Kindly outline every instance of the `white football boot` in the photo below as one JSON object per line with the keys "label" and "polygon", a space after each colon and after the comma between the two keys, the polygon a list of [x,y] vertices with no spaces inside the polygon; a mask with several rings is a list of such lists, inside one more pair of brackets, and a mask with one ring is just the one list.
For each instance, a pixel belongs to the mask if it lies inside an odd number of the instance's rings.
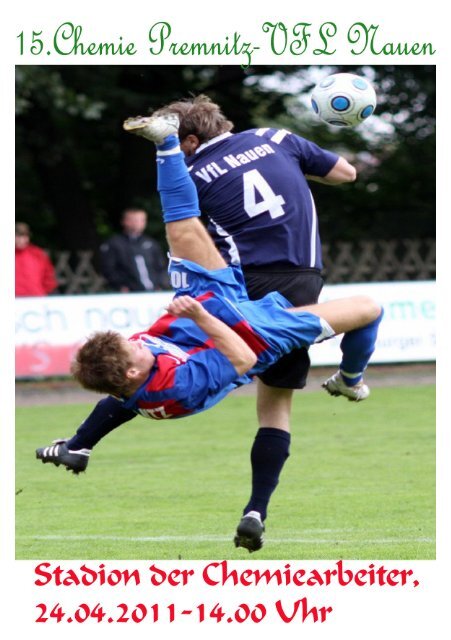
{"label": "white football boot", "polygon": [[153,116],[147,117],[141,116],[131,117],[124,121],[123,126],[124,130],[128,132],[133,133],[157,144],[162,144],[168,135],[178,134],[179,118],[176,114],[169,113],[161,116]]}
{"label": "white football boot", "polygon": [[339,370],[336,373],[325,381],[322,386],[331,396],[339,396],[341,395],[348,398],[348,400],[358,402],[366,399],[370,394],[370,389],[362,380],[354,386],[347,386],[344,381]]}

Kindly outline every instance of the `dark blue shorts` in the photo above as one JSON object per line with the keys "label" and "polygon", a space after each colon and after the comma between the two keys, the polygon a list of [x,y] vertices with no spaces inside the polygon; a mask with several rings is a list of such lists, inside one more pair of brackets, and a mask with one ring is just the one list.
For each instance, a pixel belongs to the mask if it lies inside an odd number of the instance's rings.
{"label": "dark blue shorts", "polygon": [[[301,306],[317,303],[323,286],[323,279],[319,271],[314,269],[304,269],[292,267],[278,268],[267,266],[267,267],[243,269],[247,292],[251,301],[262,297],[271,291],[279,291],[294,306]],[[296,349],[281,358],[258,377],[266,384],[271,387],[291,389],[301,389],[305,387],[310,367],[310,360],[308,348]]]}

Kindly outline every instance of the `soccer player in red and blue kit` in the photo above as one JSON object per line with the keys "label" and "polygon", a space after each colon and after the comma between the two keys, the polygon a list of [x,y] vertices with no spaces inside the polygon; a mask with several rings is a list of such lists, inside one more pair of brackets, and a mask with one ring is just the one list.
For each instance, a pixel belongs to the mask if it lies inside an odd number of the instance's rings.
{"label": "soccer player in red and blue kit", "polygon": [[[146,331],[126,339],[112,332],[96,334],[79,350],[74,366],[74,375],[85,387],[119,397],[124,409],[152,418],[177,418],[204,410],[217,403],[231,390],[250,381],[252,376],[263,372],[284,354],[339,333],[346,333],[341,343],[343,358],[340,369],[352,382],[353,393],[362,392],[361,400],[368,395],[362,376],[374,347],[381,314],[381,308],[368,298],[359,297],[296,309],[280,294],[272,293],[257,301],[249,302],[239,266],[227,266],[198,218],[200,214],[196,190],[184,163],[177,135],[178,122],[169,116],[130,121],[129,127],[146,127],[146,137],[157,143],[158,184],[171,254],[170,272],[177,293],[168,307],[168,312]],[[253,483],[253,493],[237,530],[235,544],[253,551],[261,547],[267,504],[278,479],[270,469],[263,468],[260,483]],[[46,462],[65,465],[76,471],[75,456],[82,467],[89,454],[93,436],[82,425],[72,439],[37,450],[37,457]],[[279,453],[286,457],[286,450]]]}

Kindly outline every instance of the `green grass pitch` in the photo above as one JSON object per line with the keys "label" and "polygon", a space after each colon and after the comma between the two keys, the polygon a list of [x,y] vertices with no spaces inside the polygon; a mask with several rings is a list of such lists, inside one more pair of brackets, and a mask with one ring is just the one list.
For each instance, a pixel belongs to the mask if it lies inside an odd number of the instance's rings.
{"label": "green grass pitch", "polygon": [[27,407],[17,408],[16,433],[16,559],[230,559],[234,560],[321,559],[434,559],[435,553],[435,392],[434,386],[375,388],[369,401],[357,404],[326,396],[323,391],[295,395],[291,454],[269,508],[264,549],[250,556],[246,550],[233,548],[232,537],[250,491],[249,451],[256,431],[254,396],[232,396],[211,411],[186,419],[174,421],[151,421],[139,417],[111,433],[94,450],[86,473],[78,476],[34,459],[34,449],[71,434],[92,407],[85,405]]}

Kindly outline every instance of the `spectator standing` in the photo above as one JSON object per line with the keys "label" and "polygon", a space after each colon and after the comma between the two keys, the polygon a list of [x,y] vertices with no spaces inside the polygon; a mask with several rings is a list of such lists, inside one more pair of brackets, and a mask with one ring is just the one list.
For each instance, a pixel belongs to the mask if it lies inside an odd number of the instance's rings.
{"label": "spectator standing", "polygon": [[53,265],[48,255],[44,250],[30,242],[31,233],[28,224],[19,221],[15,226],[15,293],[16,297],[27,296],[45,296],[55,291],[58,285]]}
{"label": "spectator standing", "polygon": [[115,235],[101,245],[101,270],[110,287],[115,291],[122,292],[136,292],[160,290],[168,287],[167,264],[162,250],[157,241],[145,234],[145,230],[147,222],[147,214],[143,209],[135,208],[126,208],[123,213],[121,219],[122,233]]}

